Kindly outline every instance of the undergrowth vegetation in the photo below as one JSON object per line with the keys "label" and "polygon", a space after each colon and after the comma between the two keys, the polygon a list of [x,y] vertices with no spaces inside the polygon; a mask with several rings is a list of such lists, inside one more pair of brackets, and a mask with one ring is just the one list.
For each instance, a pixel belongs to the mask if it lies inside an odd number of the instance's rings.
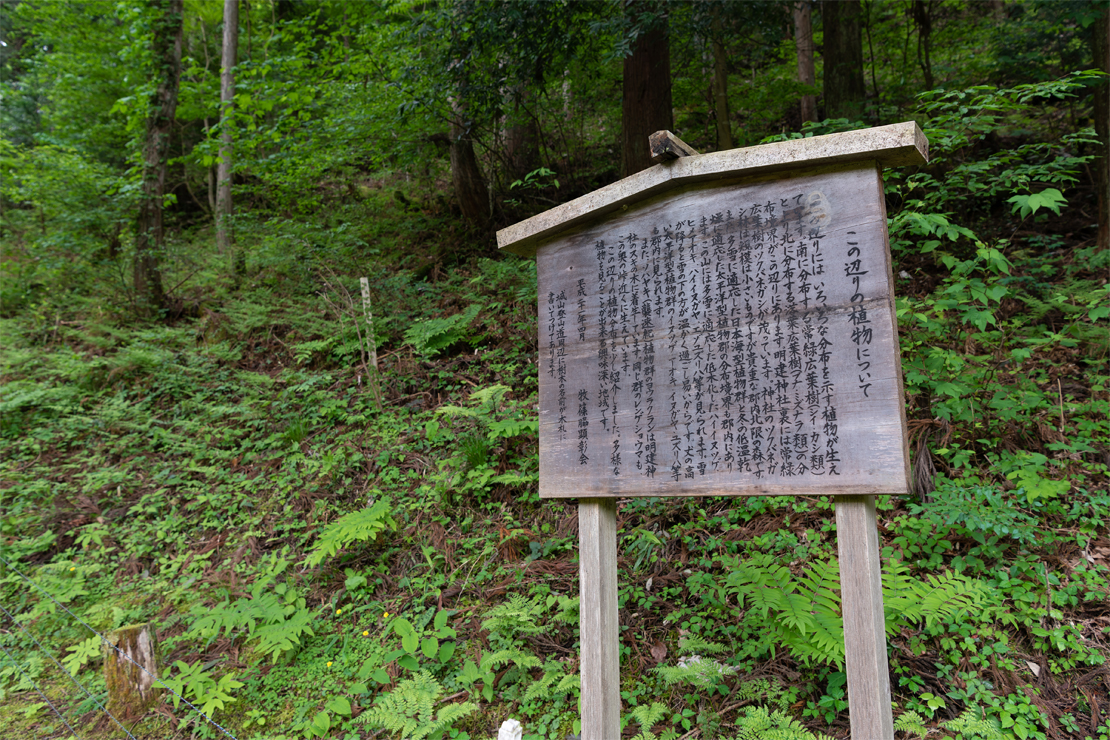
{"label": "undergrowth vegetation", "polygon": [[[6,213],[5,228],[35,259],[6,254],[0,279],[0,732],[6,737],[70,737],[50,703],[85,737],[108,737],[100,634],[148,620],[157,624],[166,692],[157,708],[128,728],[137,738],[224,737],[202,712],[241,740],[404,738],[484,740],[509,716],[521,720],[527,740],[573,736],[579,728],[577,512],[573,502],[538,499],[536,329],[537,283],[533,262],[494,255],[480,234],[463,229],[442,196],[447,176],[440,162],[417,177],[386,169],[347,184],[348,172],[313,179],[316,213],[250,212],[249,272],[239,284],[224,273],[229,256],[212,253],[210,225],[177,229],[167,267],[178,303],[158,321],[136,320],[116,261],[65,256],[121,218],[111,207],[86,211],[96,223],[51,225],[39,239],[31,211]],[[879,497],[886,624],[897,730],[901,738],[1110,738],[1110,287],[1110,254],[1094,247],[1086,174],[1092,131],[1057,125],[1095,76],[1077,72],[1046,83],[927,92],[915,111],[932,141],[933,165],[888,173],[886,183],[915,492],[908,498]],[[848,717],[835,521],[829,499],[801,496],[785,498],[630,499],[619,502],[621,665],[625,736],[642,740],[847,737]],[[4,148],[8,168],[38,168],[9,199],[30,200],[68,161],[22,162]],[[835,120],[805,126],[798,137],[864,126],[862,122]],[[104,173],[90,169],[70,173],[93,193]],[[369,278],[372,319],[359,298],[361,277]],[[527,211],[520,186],[505,206]]]}

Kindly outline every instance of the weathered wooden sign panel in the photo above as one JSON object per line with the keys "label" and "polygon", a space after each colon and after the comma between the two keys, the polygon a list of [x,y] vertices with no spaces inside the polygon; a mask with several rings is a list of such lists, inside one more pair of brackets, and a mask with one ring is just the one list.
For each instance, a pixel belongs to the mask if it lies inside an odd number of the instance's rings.
{"label": "weathered wooden sign panel", "polygon": [[538,250],[540,341],[540,496],[549,498],[701,495],[905,493],[908,489],[908,456],[881,172],[873,161],[723,183],[687,184],[560,235]]}

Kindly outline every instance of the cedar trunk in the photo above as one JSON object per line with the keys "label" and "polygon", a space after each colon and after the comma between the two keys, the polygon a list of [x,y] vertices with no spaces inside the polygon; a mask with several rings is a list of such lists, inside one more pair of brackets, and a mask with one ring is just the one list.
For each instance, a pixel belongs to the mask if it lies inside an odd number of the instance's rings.
{"label": "cedar trunk", "polygon": [[[1110,79],[1103,78],[1095,88],[1094,97],[1094,112],[1096,133],[1101,143],[1101,154],[1095,162],[1095,184],[1098,191],[1098,226],[1097,245],[1103,249],[1110,249]],[[1110,75],[1110,9],[1105,9],[1098,20],[1092,24],[1094,59],[1096,68]]]}
{"label": "cedar trunk", "polygon": [[[626,177],[653,166],[647,137],[656,131],[673,129],[671,82],[667,23],[661,20],[638,36],[632,47],[632,54],[623,61],[621,176]],[[630,3],[629,10],[633,13],[637,3]]]}
{"label": "cedar trunk", "polygon": [[152,51],[158,71],[156,88],[150,99],[143,149],[143,172],[133,268],[135,293],[142,311],[150,312],[161,308],[165,302],[160,265],[160,256],[164,246],[163,202],[168,155],[177,102],[180,73],[183,18],[183,0],[149,0],[151,9],[159,14],[153,25]]}
{"label": "cedar trunk", "polygon": [[[235,90],[235,79],[234,70],[237,64],[239,0],[224,0],[224,20],[221,66],[221,122],[220,135],[221,141],[217,174],[216,224],[217,245],[222,254],[235,247],[231,226],[231,220],[234,210],[231,184],[233,151],[233,110]],[[236,249],[234,255],[234,274],[240,277],[245,271],[245,258],[241,250]]]}
{"label": "cedar trunk", "polygon": [[522,179],[537,168],[539,141],[539,132],[535,117],[528,112],[529,89],[521,83],[514,92],[513,112],[510,117],[510,123],[506,131],[506,158],[509,174],[515,180]]}
{"label": "cedar trunk", "polygon": [[463,218],[469,223],[483,229],[489,224],[490,213],[489,194],[475,154],[465,107],[457,102],[454,106],[454,116],[451,123],[450,146],[450,160],[453,184]]}
{"label": "cedar trunk", "polygon": [[714,95],[718,151],[731,149],[735,146],[732,137],[728,93],[728,84],[727,59],[723,41],[724,33],[719,8],[715,10],[713,21],[713,39],[712,43],[714,63],[714,73],[713,78],[714,86],[713,97]]}
{"label": "cedar trunk", "polygon": [[[812,30],[812,8],[809,0],[804,0],[794,5],[793,12],[797,58],[797,69],[798,79],[800,83],[811,87],[815,85],[815,75],[814,48]],[[817,121],[816,96],[812,94],[806,94],[801,97],[800,104],[800,113],[802,122]]]}
{"label": "cedar trunk", "polygon": [[822,17],[824,25],[824,80],[823,89],[827,118],[861,119],[866,94],[864,76],[861,24],[861,5],[859,0],[825,0],[822,4]]}

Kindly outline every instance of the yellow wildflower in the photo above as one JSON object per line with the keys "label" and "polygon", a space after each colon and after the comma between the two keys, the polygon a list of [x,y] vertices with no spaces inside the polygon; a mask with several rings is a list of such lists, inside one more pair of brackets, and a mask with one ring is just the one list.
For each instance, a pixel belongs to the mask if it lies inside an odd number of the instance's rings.
{"label": "yellow wildflower", "polygon": [[367,631],[362,632],[363,636],[368,636],[369,634],[369,632]]}
{"label": "yellow wildflower", "polygon": [[332,661],[328,661],[326,665],[329,667],[332,665]]}

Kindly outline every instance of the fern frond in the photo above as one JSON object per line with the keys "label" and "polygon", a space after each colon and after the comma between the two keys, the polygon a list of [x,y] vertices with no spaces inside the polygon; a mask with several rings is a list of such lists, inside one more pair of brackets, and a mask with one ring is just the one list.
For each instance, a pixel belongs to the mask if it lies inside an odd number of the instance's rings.
{"label": "fern frond", "polygon": [[316,566],[326,558],[335,555],[341,549],[355,542],[373,541],[386,529],[396,529],[396,522],[390,515],[393,509],[392,501],[388,496],[382,496],[372,506],[343,516],[323,529],[312,552],[305,558],[305,564],[310,567]]}
{"label": "fern frond", "polygon": [[446,704],[435,714],[435,707],[443,693],[443,689],[437,680],[425,671],[421,671],[413,677],[402,682],[391,692],[380,695],[371,708],[358,717],[355,721],[399,733],[406,740],[418,740],[441,733],[451,728],[455,722],[477,710],[474,703]]}
{"label": "fern frond", "polygon": [[518,594],[512,594],[507,601],[490,609],[482,623],[483,628],[508,641],[521,634],[539,634],[548,628],[538,622],[546,607],[540,598],[530,599]]}
{"label": "fern frond", "polygon": [[712,660],[697,655],[682,658],[677,666],[657,666],[653,671],[662,678],[668,686],[679,683],[686,683],[701,687],[709,687],[718,684],[722,678],[735,672],[735,669]]}
{"label": "fern frond", "polygon": [[824,736],[816,736],[810,732],[799,722],[780,711],[769,712],[764,706],[745,707],[743,716],[737,718],[735,725],[739,731],[734,740],[829,740]]}
{"label": "fern frond", "polygon": [[928,733],[928,729],[924,723],[924,718],[914,711],[907,711],[900,715],[894,722],[894,729],[908,734],[916,736],[919,740],[923,740]]}
{"label": "fern frond", "polygon": [[550,660],[545,667],[544,675],[529,686],[522,700],[525,703],[535,698],[541,698],[548,701],[558,695],[564,694],[580,685],[578,674],[571,676],[566,674],[563,665]]}
{"label": "fern frond", "polygon": [[484,655],[480,663],[480,667],[482,671],[495,670],[504,664],[512,663],[519,668],[524,669],[536,668],[541,666],[541,661],[534,655],[519,648],[507,648]]}
{"label": "fern frond", "polygon": [[1004,736],[996,719],[988,719],[978,716],[975,707],[970,707],[954,719],[943,723],[942,727],[946,730],[955,733],[967,740],[1003,740]]}

